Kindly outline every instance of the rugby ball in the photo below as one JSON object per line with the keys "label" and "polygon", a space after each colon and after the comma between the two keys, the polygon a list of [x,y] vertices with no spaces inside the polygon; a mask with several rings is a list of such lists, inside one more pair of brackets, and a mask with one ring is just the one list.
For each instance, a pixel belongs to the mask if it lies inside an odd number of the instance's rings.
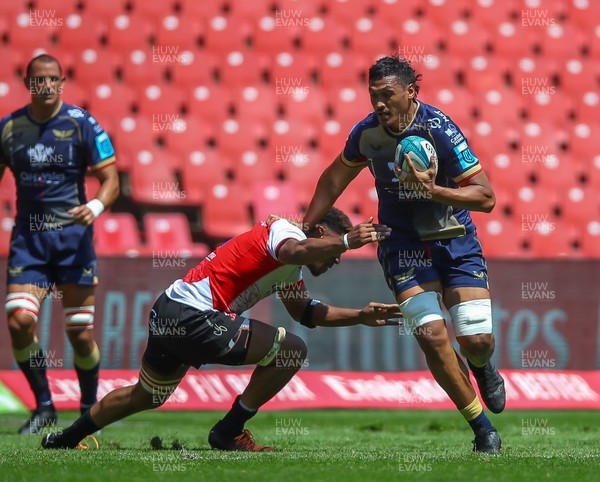
{"label": "rugby ball", "polygon": [[[430,166],[432,156],[437,158],[436,151],[431,143],[427,139],[417,136],[408,136],[401,141],[398,145],[395,154],[395,166],[401,166],[401,171],[398,178],[403,182],[411,172],[410,168],[403,155],[407,153],[417,171],[426,171]],[[436,164],[436,176],[437,174],[437,162]]]}

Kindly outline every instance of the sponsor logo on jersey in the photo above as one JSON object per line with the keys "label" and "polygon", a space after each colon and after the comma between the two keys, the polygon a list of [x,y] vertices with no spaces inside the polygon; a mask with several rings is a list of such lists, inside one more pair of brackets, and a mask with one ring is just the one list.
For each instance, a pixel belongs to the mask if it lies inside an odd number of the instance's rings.
{"label": "sponsor logo on jersey", "polygon": [[94,267],[91,267],[87,268],[83,268],[82,271],[83,276],[93,276],[94,269],[92,268]]}
{"label": "sponsor logo on jersey", "polygon": [[466,170],[474,166],[478,162],[478,158],[477,158],[469,147],[466,141],[464,141],[454,148],[454,151],[457,157],[462,168]]}
{"label": "sponsor logo on jersey", "polygon": [[55,129],[52,129],[52,133],[54,134],[56,142],[57,141],[68,141],[72,140],[72,134],[74,133],[74,129],[71,129],[63,131]]}
{"label": "sponsor logo on jersey", "polygon": [[95,132],[97,134],[101,133],[103,130],[103,128],[98,124],[97,124],[93,126],[94,133]]}
{"label": "sponsor logo on jersey", "polygon": [[441,128],[441,119],[437,117],[435,117],[428,120],[427,121],[427,126],[431,129],[437,129]]}
{"label": "sponsor logo on jersey", "polygon": [[114,149],[110,140],[107,133],[103,132],[96,136],[95,141],[98,154],[101,160],[106,159],[114,155]]}
{"label": "sponsor logo on jersey", "polygon": [[485,273],[482,271],[473,271],[473,274],[476,278],[480,279],[484,279],[485,277]]}
{"label": "sponsor logo on jersey", "polygon": [[73,118],[80,118],[84,117],[84,113],[79,109],[68,109],[67,111],[68,115],[72,117]]}
{"label": "sponsor logo on jersey", "polygon": [[452,145],[456,145],[466,139],[464,137],[458,130],[457,127],[453,124],[448,124],[446,131],[445,129],[445,134],[450,138]]}
{"label": "sponsor logo on jersey", "polygon": [[88,119],[87,119],[90,124],[95,125],[97,124],[97,122],[93,116],[89,116]]}
{"label": "sponsor logo on jersey", "polygon": [[440,116],[445,122],[449,122],[450,119],[441,111],[439,110],[435,110],[434,113]]}

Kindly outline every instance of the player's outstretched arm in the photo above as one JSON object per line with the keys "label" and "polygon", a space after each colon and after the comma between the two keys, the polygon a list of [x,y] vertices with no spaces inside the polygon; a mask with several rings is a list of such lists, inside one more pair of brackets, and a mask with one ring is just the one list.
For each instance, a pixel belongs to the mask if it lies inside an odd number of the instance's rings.
{"label": "player's outstretched arm", "polygon": [[[310,237],[304,240],[300,241],[291,238],[286,240],[279,249],[278,258],[283,264],[293,264],[304,265],[321,261],[325,261],[339,255],[348,249],[357,249],[367,244],[380,241],[389,237],[391,233],[391,229],[384,225],[372,223],[373,217],[370,217],[367,221],[354,226],[350,230],[347,235],[314,237]],[[318,224],[315,229],[319,228]]]}
{"label": "player's outstretched arm", "polygon": [[308,228],[308,230],[312,229],[321,218],[326,214],[349,184],[359,173],[361,169],[347,166],[343,162],[339,154],[332,163],[325,170],[320,177],[316,189],[304,218],[304,223]]}
{"label": "player's outstretched arm", "polygon": [[402,316],[397,304],[387,304],[371,302],[362,309],[356,309],[331,306],[309,298],[309,294],[305,286],[301,283],[280,293],[280,297],[289,314],[293,319],[310,328],[318,326],[331,327],[353,326],[359,324],[370,326],[399,325],[399,321],[390,321],[390,319],[398,319]]}

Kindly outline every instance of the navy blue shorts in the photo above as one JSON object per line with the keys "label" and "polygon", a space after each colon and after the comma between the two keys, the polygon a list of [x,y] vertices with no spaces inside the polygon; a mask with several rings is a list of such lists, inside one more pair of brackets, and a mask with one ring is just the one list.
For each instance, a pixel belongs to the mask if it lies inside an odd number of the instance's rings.
{"label": "navy blue shorts", "polygon": [[70,284],[94,286],[98,283],[98,271],[97,260],[93,244],[93,226],[86,227],[78,224],[60,226],[54,229],[45,231],[32,231],[27,224],[19,223],[13,227],[10,245],[10,252],[8,260],[8,284],[32,284],[47,288],[62,284]]}
{"label": "navy blue shorts", "polygon": [[379,260],[384,272],[386,282],[396,296],[410,288],[432,281],[440,281],[443,288],[458,287],[478,287],[488,289],[487,266],[475,231],[457,238],[429,241],[421,241],[410,244],[405,244],[397,249],[387,246],[385,250],[380,246],[378,253]]}

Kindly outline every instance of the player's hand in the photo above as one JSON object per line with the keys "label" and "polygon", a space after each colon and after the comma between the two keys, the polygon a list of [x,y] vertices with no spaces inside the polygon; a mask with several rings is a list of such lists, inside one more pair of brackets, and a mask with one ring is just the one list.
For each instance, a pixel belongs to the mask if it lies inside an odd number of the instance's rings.
{"label": "player's hand", "polygon": [[361,324],[368,326],[377,326],[394,325],[396,326],[401,324],[401,320],[389,320],[392,318],[400,319],[402,315],[397,304],[387,304],[371,302],[361,310]]}
{"label": "player's hand", "polygon": [[410,171],[404,180],[400,180],[401,168],[396,162],[394,166],[395,173],[399,180],[412,190],[415,191],[425,193],[432,193],[434,189],[437,169],[437,157],[432,155],[430,162],[430,167],[425,171],[418,171],[415,167],[412,161],[408,155],[404,153],[404,158],[410,169]]}
{"label": "player's hand", "polygon": [[391,229],[385,225],[381,224],[373,224],[373,215],[367,221],[352,227],[348,234],[348,243],[351,249],[356,249],[370,243],[378,242],[389,237],[391,234]]}
{"label": "player's hand", "polygon": [[91,210],[84,204],[76,207],[69,210],[68,213],[72,215],[76,224],[80,224],[84,226],[89,226],[95,221],[95,217]]}

